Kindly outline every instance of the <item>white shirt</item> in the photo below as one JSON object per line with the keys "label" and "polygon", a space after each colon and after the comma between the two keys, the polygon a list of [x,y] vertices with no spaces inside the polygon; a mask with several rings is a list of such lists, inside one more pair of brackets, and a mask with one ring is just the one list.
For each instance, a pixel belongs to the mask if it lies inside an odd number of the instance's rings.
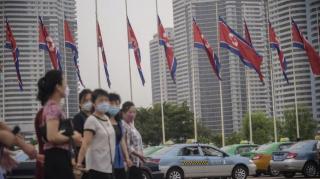
{"label": "white shirt", "polygon": [[113,127],[108,117],[104,115],[104,119],[100,119],[92,115],[86,120],[84,127],[84,131],[92,131],[94,135],[90,146],[87,151],[86,156],[86,169],[89,170],[91,169],[97,171],[105,173],[112,173],[112,165],[114,160],[115,152],[115,132]]}

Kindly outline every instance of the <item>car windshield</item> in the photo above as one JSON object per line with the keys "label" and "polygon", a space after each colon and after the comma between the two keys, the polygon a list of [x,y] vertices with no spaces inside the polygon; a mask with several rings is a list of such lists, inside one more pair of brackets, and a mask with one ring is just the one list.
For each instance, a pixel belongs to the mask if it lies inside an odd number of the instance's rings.
{"label": "car windshield", "polygon": [[166,146],[162,148],[161,149],[156,151],[149,156],[149,157],[153,158],[157,157],[161,157],[162,156],[168,152],[174,147],[171,146]]}
{"label": "car windshield", "polygon": [[147,157],[151,155],[164,147],[165,146],[151,146],[153,147],[148,147],[143,150],[144,155]]}
{"label": "car windshield", "polygon": [[225,152],[230,152],[232,148],[232,146],[226,146],[220,149]]}
{"label": "car windshield", "polygon": [[286,149],[292,151],[296,151],[307,150],[312,151],[314,147],[315,142],[313,141],[302,141],[304,142],[299,142],[293,145],[288,149]]}
{"label": "car windshield", "polygon": [[266,144],[261,146],[256,150],[257,152],[261,151],[265,151],[271,149],[273,146],[273,144]]}

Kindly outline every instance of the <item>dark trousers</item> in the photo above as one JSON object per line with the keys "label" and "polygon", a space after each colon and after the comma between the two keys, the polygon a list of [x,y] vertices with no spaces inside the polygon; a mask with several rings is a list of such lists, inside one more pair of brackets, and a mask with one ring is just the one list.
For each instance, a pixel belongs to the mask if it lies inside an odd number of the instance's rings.
{"label": "dark trousers", "polygon": [[45,179],[74,179],[73,170],[71,162],[71,155],[69,151],[62,149],[56,148],[51,149],[44,151],[45,157],[44,171]]}
{"label": "dark trousers", "polygon": [[114,169],[114,179],[126,179],[127,178],[125,169],[123,168],[121,169]]}
{"label": "dark trousers", "polygon": [[105,173],[93,170],[89,170],[88,175],[89,175],[89,179],[113,179],[113,177],[111,173]]}
{"label": "dark trousers", "polygon": [[134,166],[133,166],[129,168],[129,179],[143,179],[142,172],[141,168]]}

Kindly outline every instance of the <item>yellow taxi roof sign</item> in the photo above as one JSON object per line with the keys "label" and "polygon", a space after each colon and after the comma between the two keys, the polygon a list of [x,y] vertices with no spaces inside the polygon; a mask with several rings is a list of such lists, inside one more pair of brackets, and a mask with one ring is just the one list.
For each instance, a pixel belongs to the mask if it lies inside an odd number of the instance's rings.
{"label": "yellow taxi roof sign", "polygon": [[192,144],[196,143],[196,140],[194,139],[187,139],[186,144]]}
{"label": "yellow taxi roof sign", "polygon": [[243,140],[239,142],[241,143],[239,144],[249,144],[249,141],[245,140]]}
{"label": "yellow taxi roof sign", "polygon": [[291,140],[287,137],[283,138],[282,139],[281,137],[280,142],[289,142]]}

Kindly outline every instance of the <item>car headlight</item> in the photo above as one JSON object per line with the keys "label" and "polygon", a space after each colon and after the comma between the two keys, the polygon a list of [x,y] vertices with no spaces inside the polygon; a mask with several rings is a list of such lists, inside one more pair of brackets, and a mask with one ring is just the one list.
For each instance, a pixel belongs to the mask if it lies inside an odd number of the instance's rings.
{"label": "car headlight", "polygon": [[249,163],[252,163],[250,164],[254,163],[253,160],[249,160]]}

